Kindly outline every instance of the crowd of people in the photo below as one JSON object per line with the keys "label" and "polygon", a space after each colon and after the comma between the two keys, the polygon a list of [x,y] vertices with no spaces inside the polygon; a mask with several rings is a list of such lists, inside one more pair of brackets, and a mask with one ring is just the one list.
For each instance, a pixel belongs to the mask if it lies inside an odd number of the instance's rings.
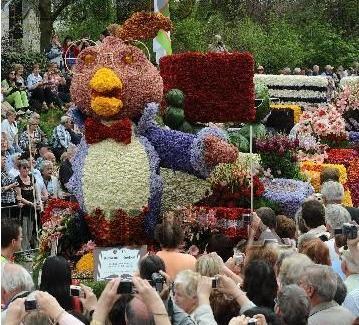
{"label": "crowd of people", "polygon": [[[90,287],[73,281],[69,262],[61,256],[51,256],[46,259],[41,269],[41,281],[35,286],[30,275],[23,267],[12,262],[13,255],[20,249],[24,238],[23,227],[13,222],[2,221],[1,235],[2,275],[2,319],[7,324],[72,324],[145,324],[218,325],[274,324],[301,325],[336,324],[350,325],[359,323],[359,242],[358,229],[359,209],[346,207],[341,204],[344,196],[343,186],[338,182],[337,169],[326,168],[321,175],[321,193],[307,198],[293,219],[282,215],[278,217],[271,208],[263,207],[252,213],[251,222],[248,228],[248,238],[237,243],[220,233],[211,234],[203,253],[196,257],[183,250],[184,236],[181,211],[171,212],[164,215],[162,223],[156,226],[155,237],[158,249],[150,252],[139,260],[138,271],[132,276],[130,289],[120,284],[130,279],[117,278],[109,281],[98,300]],[[71,294],[74,283],[80,286],[80,297]],[[30,312],[24,308],[32,303],[37,306]]]}

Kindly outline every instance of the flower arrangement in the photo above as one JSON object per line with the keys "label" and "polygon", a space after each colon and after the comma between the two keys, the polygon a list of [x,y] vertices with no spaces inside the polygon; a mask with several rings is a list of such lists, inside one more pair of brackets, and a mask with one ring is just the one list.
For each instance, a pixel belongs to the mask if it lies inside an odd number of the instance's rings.
{"label": "flower arrangement", "polygon": [[237,241],[241,238],[247,238],[247,230],[242,221],[242,215],[251,211],[249,209],[237,208],[214,207],[200,206],[191,206],[189,207],[179,208],[181,221],[184,228],[187,248],[191,247],[193,245],[197,246],[202,253],[207,242],[212,233],[221,232],[230,238],[234,241]]}
{"label": "flower arrangement", "polygon": [[289,216],[294,216],[296,212],[301,205],[305,198],[314,193],[313,188],[310,183],[291,179],[278,179],[268,180],[267,178],[264,182],[265,191],[263,197],[274,202],[278,203],[283,211],[283,213]]}
{"label": "flower arrangement", "polygon": [[293,111],[294,115],[294,124],[298,123],[301,115],[302,114],[302,110],[301,106],[297,105],[285,104],[271,104],[270,107],[272,109],[289,109]]}
{"label": "flower arrangement", "polygon": [[[236,162],[231,164],[219,164],[215,167],[208,180],[210,182],[213,193],[211,198],[212,204],[224,206],[240,206],[247,201],[251,194],[250,181],[250,162],[251,158],[250,154],[240,153]],[[264,191],[263,185],[258,176],[254,175],[253,180],[254,196],[257,197],[261,196]],[[256,154],[252,155],[253,163],[253,173],[259,173],[260,165],[260,156]]]}
{"label": "flower arrangement", "polygon": [[347,181],[347,172],[345,166],[341,164],[323,164],[307,161],[300,163],[300,168],[304,175],[306,175],[309,179],[316,192],[320,192],[320,174],[322,170],[326,167],[328,167],[337,168],[339,172],[339,182],[344,185]]}
{"label": "flower arrangement", "polygon": [[340,112],[332,105],[323,106],[316,109],[310,110],[305,111],[301,116],[299,123],[298,132],[306,134],[314,133],[323,139],[342,139],[346,140],[348,138],[348,134],[345,130],[345,121]]}
{"label": "flower arrangement", "polygon": [[350,110],[359,110],[359,81],[355,83],[350,83],[345,85],[342,90],[338,95],[335,102],[335,105],[338,111],[339,112],[343,114],[344,113]]}
{"label": "flower arrangement", "polygon": [[296,139],[294,140],[285,135],[276,135],[272,136],[267,136],[260,138],[256,139],[255,143],[255,147],[256,151],[260,153],[262,165],[264,169],[270,169],[272,173],[275,178],[279,178],[283,177],[287,178],[296,179],[300,178],[299,168],[296,162],[296,152],[298,149],[299,141]]}
{"label": "flower arrangement", "polygon": [[357,150],[353,149],[348,149],[332,148],[327,151],[328,156],[326,161],[329,163],[342,164],[347,167],[349,167],[351,161],[359,157],[359,154]]}
{"label": "flower arrangement", "polygon": [[291,103],[307,105],[312,104],[326,103],[327,90],[328,86],[328,81],[326,77],[316,76],[314,77],[298,75],[278,75],[254,74],[254,83],[263,83],[267,85],[269,89],[270,96],[277,98],[284,103]]}
{"label": "flower arrangement", "polygon": [[299,149],[297,153],[297,161],[311,161],[319,163],[323,163],[327,158],[327,154],[326,149],[327,151],[328,146],[320,143],[320,141],[311,134],[304,134],[300,133],[297,135],[297,139],[299,142]]}
{"label": "flower arrangement", "polygon": [[180,89],[185,95],[184,111],[186,119],[191,122],[247,122],[254,121],[256,116],[255,107],[255,99],[253,78],[254,62],[252,55],[248,53],[241,53],[237,52],[229,53],[224,52],[220,53],[211,52],[207,53],[191,52],[162,57],[160,61],[160,70],[164,85],[164,93],[174,88]]}

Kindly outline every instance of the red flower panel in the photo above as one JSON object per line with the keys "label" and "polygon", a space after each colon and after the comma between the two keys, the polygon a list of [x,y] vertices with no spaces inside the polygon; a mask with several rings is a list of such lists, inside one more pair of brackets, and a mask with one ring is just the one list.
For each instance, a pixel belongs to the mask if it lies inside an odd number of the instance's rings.
{"label": "red flower panel", "polygon": [[251,53],[241,53],[237,52],[229,53],[208,53],[188,52],[163,57],[160,61],[160,72],[163,79],[165,93],[173,88],[177,88],[183,91],[185,95],[185,99],[184,108],[186,119],[191,122],[250,122],[255,120],[255,97],[253,77],[254,71],[254,61]]}

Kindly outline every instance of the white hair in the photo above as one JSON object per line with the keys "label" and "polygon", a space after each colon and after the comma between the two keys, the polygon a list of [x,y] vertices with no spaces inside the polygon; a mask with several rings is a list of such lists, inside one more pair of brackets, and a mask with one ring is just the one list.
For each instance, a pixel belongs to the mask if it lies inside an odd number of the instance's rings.
{"label": "white hair", "polygon": [[71,117],[70,117],[66,115],[65,115],[61,117],[60,122],[63,126],[67,121],[71,120]]}
{"label": "white hair", "polygon": [[186,270],[182,271],[177,274],[174,282],[176,290],[178,290],[178,286],[180,286],[181,291],[187,296],[192,298],[196,297],[197,293],[197,289],[198,283],[200,276],[199,274],[191,270]]}
{"label": "white hair", "polygon": [[322,194],[326,204],[337,203],[342,203],[344,196],[344,188],[342,184],[338,182],[334,181],[327,181],[325,182],[324,182],[321,188],[321,194]]}
{"label": "white hair", "polygon": [[300,279],[304,272],[306,267],[315,264],[306,254],[297,253],[289,256],[284,259],[281,265],[278,276],[280,282],[282,286],[287,285],[294,284],[298,284]]}
{"label": "white hair", "polygon": [[351,221],[351,217],[347,209],[346,209],[342,206],[339,204],[328,204],[325,209],[325,219],[327,224],[333,229],[341,228],[343,224]]}
{"label": "white hair", "polygon": [[44,160],[40,166],[40,171],[43,172],[46,166],[47,167],[54,167],[54,166],[51,160],[45,160],[45,162]]}
{"label": "white hair", "polygon": [[6,292],[11,292],[15,291],[19,292],[24,291],[32,291],[34,287],[34,283],[32,278],[26,269],[21,266],[17,264],[7,263],[1,263],[1,288]]}

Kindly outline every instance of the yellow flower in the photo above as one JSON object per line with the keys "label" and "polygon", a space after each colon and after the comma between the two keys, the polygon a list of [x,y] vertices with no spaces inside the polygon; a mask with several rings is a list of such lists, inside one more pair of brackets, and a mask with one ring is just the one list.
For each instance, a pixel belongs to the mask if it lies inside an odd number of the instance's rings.
{"label": "yellow flower", "polygon": [[108,117],[117,114],[122,107],[123,107],[123,103],[120,99],[113,97],[109,97],[95,96],[91,101],[91,107],[95,113],[99,115]]}
{"label": "yellow flower", "polygon": [[341,164],[326,164],[316,163],[309,161],[305,161],[300,163],[300,168],[302,172],[310,178],[311,183],[317,193],[318,192],[320,191],[320,174],[322,170],[326,167],[329,167],[338,169],[339,173],[339,182],[344,185],[347,181],[347,172],[345,166]]}
{"label": "yellow flower", "polygon": [[280,104],[273,104],[269,106],[271,107],[269,108],[274,109],[278,109],[285,108],[293,110],[294,118],[294,122],[295,124],[299,122],[301,114],[302,114],[302,110],[300,106],[298,105]]}
{"label": "yellow flower", "polygon": [[93,272],[94,268],[94,256],[92,252],[84,255],[81,258],[77,263],[76,266],[76,271],[79,272]]}
{"label": "yellow flower", "polygon": [[348,190],[347,189],[344,193],[344,196],[343,203],[342,203],[344,206],[353,207],[353,205],[350,191]]}
{"label": "yellow flower", "polygon": [[90,88],[100,93],[109,92],[116,89],[122,89],[123,85],[121,80],[112,69],[106,68],[100,68],[91,79],[89,84]]}

